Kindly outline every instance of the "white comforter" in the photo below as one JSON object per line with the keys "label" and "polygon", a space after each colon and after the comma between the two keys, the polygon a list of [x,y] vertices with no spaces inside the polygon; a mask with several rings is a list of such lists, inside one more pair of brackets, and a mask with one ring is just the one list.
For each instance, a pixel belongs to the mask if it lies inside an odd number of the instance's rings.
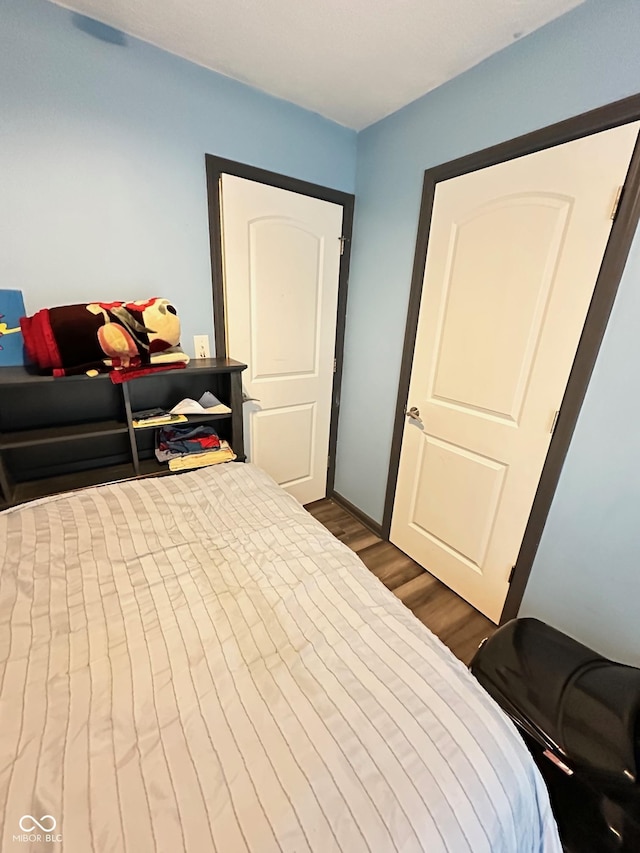
{"label": "white comforter", "polygon": [[3,850],[123,851],[301,853],[416,851],[463,853],[554,853],[561,850],[544,785],[515,729],[459,662],[350,552],[261,471],[249,465],[229,464],[177,476],[105,486],[51,498],[0,513],[0,841]]}

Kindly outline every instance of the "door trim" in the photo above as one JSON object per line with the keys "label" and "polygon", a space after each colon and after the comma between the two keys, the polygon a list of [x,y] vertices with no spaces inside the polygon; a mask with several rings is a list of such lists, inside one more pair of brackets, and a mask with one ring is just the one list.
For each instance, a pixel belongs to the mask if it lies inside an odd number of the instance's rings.
{"label": "door trim", "polygon": [[[579,414],[588,386],[640,217],[640,140],[634,149],[617,213],[605,251],[563,399],[514,570],[501,618],[500,625],[516,616],[520,606]],[[405,416],[416,336],[435,192],[439,182],[542,150],[640,119],[640,95],[635,95],[432,168],[425,171],[407,316],[382,527],[384,537],[388,539],[390,534]]]}
{"label": "door trim", "polygon": [[220,179],[223,174],[228,174],[339,205],[343,207],[343,219],[342,234],[345,239],[343,253],[340,257],[335,348],[334,352],[335,366],[331,402],[331,415],[328,454],[328,467],[326,495],[331,497],[334,492],[337,437],[344,353],[347,296],[355,199],[354,195],[235,161],[205,153],[212,285],[216,357],[227,357],[227,349],[224,292],[224,278],[222,258],[222,227],[220,201]]}

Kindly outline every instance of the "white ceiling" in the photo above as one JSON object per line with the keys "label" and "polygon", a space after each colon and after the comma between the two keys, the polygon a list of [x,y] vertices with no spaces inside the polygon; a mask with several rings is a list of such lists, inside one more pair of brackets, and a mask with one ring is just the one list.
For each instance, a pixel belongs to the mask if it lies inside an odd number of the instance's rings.
{"label": "white ceiling", "polygon": [[355,129],[361,129],[391,113],[582,2],[578,0],[63,0],[60,4],[180,56],[292,102]]}

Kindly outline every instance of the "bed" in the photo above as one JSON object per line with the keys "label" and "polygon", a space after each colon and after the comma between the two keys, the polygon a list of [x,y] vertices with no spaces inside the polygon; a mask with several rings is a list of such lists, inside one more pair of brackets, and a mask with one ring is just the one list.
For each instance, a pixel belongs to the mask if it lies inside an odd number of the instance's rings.
{"label": "bed", "polygon": [[473,853],[560,853],[561,849],[543,782],[516,730],[460,662],[338,541],[256,466],[233,463],[173,476],[119,483],[51,497],[0,513],[0,848],[7,850],[122,851],[302,853],[306,851]]}

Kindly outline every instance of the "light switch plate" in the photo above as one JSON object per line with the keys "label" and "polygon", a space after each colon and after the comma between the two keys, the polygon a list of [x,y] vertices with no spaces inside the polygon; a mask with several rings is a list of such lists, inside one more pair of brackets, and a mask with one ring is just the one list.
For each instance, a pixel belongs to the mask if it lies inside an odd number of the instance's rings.
{"label": "light switch plate", "polygon": [[210,358],[210,352],[209,335],[194,335],[194,347],[195,357],[199,359]]}

